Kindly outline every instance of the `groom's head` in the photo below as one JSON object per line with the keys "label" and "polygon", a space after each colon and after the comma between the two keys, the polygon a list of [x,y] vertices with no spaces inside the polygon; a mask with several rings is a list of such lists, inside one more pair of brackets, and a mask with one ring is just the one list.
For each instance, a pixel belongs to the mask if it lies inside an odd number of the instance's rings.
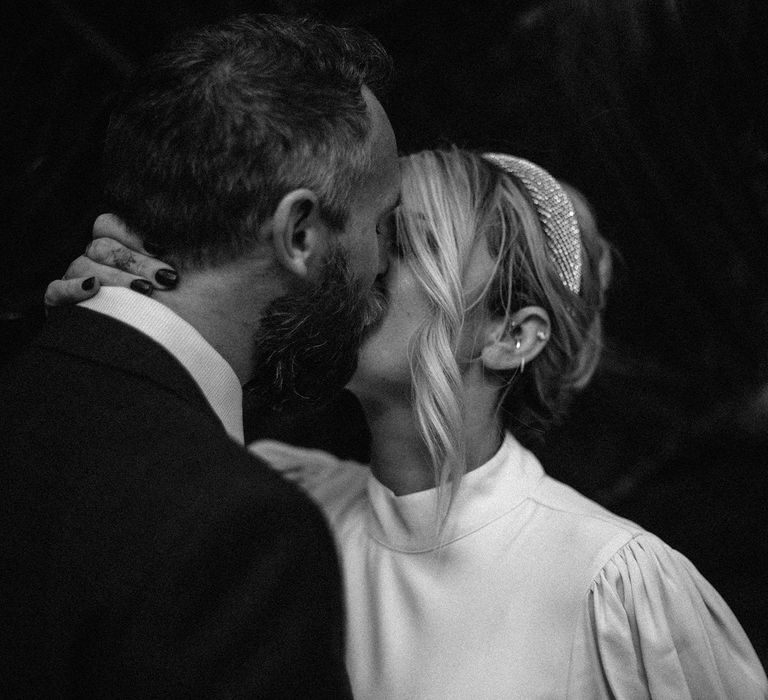
{"label": "groom's head", "polygon": [[266,300],[256,335],[258,391],[270,404],[301,396],[311,399],[344,383],[353,370],[356,351],[366,324],[376,321],[384,309],[374,280],[386,269],[386,240],[378,233],[395,204],[399,188],[396,148],[391,126],[377,97],[386,87],[392,69],[383,47],[366,33],[302,20],[260,16],[229,22],[182,36],[136,75],[110,122],[105,149],[105,189],[111,209],[144,239],[145,245],[182,270],[216,269],[237,261],[253,260],[263,279],[260,289],[279,290]]}

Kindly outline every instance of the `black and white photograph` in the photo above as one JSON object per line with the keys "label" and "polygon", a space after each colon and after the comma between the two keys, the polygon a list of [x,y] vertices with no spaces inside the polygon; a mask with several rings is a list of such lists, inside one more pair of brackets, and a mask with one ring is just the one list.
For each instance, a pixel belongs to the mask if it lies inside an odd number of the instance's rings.
{"label": "black and white photograph", "polygon": [[42,1],[4,7],[1,124],[0,240],[5,262],[0,288],[0,698],[247,698],[274,700],[764,700],[768,697],[768,48],[768,5],[761,0],[230,0]]}

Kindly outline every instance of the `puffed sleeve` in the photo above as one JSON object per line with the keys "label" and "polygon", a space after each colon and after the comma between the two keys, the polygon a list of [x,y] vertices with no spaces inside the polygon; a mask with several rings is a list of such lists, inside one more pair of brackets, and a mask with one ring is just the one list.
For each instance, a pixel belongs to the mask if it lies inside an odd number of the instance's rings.
{"label": "puffed sleeve", "polygon": [[714,699],[731,700],[768,698],[768,682],[764,671],[745,633],[725,602],[687,559],[652,535],[641,534],[621,548],[606,564],[591,584],[575,634],[569,673],[568,698],[644,698],[684,700]]}

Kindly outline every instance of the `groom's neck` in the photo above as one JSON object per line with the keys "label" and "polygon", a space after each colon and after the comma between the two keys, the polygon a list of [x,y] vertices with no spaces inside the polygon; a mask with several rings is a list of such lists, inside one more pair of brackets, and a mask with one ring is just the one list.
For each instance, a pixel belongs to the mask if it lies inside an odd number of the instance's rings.
{"label": "groom's neck", "polygon": [[236,262],[203,270],[186,270],[181,273],[179,285],[173,290],[154,292],[153,298],[166,306],[195,328],[205,339],[230,365],[243,385],[253,377],[255,366],[255,339],[263,310],[279,291],[269,278],[269,274],[265,270],[260,276],[258,261],[249,260]]}

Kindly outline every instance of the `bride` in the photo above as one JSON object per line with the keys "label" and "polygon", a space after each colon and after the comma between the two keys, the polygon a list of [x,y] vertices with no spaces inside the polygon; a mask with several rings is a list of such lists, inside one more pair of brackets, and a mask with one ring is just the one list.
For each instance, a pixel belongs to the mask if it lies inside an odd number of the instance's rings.
{"label": "bride", "polygon": [[392,222],[396,244],[388,275],[389,309],[385,319],[364,343],[350,388],[360,400],[373,436],[370,465],[341,461],[328,454],[264,440],[249,447],[308,492],[324,511],[334,532],[343,569],[348,620],[347,661],[355,697],[412,699],[573,698],[764,698],[768,689],[765,674],[744,632],[726,604],[686,558],[637,525],[616,516],[545,474],[539,461],[516,440],[525,431],[541,431],[563,414],[572,396],[587,384],[600,357],[601,313],[610,272],[609,252],[582,198],[532,163],[509,156],[452,149],[422,152],[402,159],[402,202]]}

